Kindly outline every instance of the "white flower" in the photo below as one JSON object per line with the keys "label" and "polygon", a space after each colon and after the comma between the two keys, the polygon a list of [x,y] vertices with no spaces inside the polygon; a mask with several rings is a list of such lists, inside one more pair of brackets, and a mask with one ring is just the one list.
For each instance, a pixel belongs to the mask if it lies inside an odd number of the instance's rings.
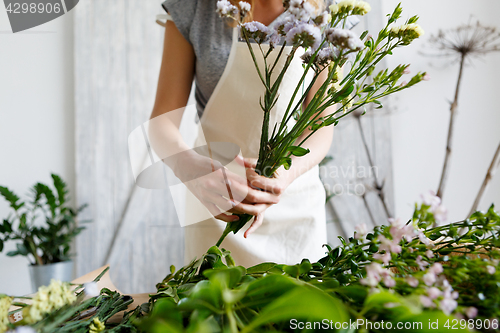
{"label": "white flower", "polygon": [[443,268],[441,264],[439,263],[434,263],[428,270],[434,274],[438,275],[442,273],[443,272]]}
{"label": "white flower", "polygon": [[431,259],[432,258],[434,257],[434,254],[432,250],[427,250],[425,254],[426,254],[427,258]]}
{"label": "white flower", "polygon": [[465,314],[468,318],[472,319],[476,317],[478,313],[478,312],[477,308],[473,307],[470,307],[466,309]]}
{"label": "white flower", "polygon": [[286,39],[287,43],[292,44],[296,46],[301,46],[305,48],[312,47],[313,49],[317,49],[321,42],[321,32],[319,28],[311,24],[303,23],[299,23],[298,25],[290,29],[286,35]]}
{"label": "white flower", "polygon": [[313,6],[308,2],[303,0],[291,0],[290,2],[290,6],[287,10],[298,20],[304,22],[308,22],[313,14],[315,10]]}
{"label": "white flower", "polygon": [[488,273],[491,275],[495,274],[496,270],[495,267],[488,265],[486,268]]}
{"label": "white flower", "polygon": [[417,278],[413,277],[409,277],[405,279],[407,280],[406,281],[411,287],[416,288],[419,284],[419,280]]}
{"label": "white flower", "polygon": [[425,235],[422,231],[418,231],[418,237],[422,243],[426,245],[430,245],[431,244],[431,240],[427,237]]}
{"label": "white flower", "polygon": [[364,15],[370,11],[371,10],[371,6],[366,2],[362,1],[348,0],[342,0],[344,1],[340,1],[337,5],[337,10],[335,13],[339,12],[342,13],[347,13],[351,11],[352,16],[353,15]]}
{"label": "white flower", "polygon": [[257,21],[251,21],[253,22],[248,22],[241,25],[242,28],[250,35],[246,36],[251,39],[253,39],[258,43],[262,43],[272,32],[268,27],[261,23]]}
{"label": "white flower", "polygon": [[[367,234],[368,230],[367,225],[364,223],[360,224],[355,227],[356,232],[354,236],[355,239],[360,239],[364,237]],[[322,49],[319,53],[321,53]],[[319,54],[318,55],[319,57]]]}
{"label": "white flower", "polygon": [[396,38],[400,38],[408,43],[415,39],[420,37],[424,35],[424,30],[417,24],[413,23],[411,24],[407,24],[400,26],[395,26],[391,28],[390,32],[390,36]]}
{"label": "white flower", "polygon": [[238,14],[238,8],[230,3],[228,0],[219,0],[217,3],[217,8],[216,12],[222,17],[230,17],[234,19],[236,19],[236,15]]}
{"label": "white flower", "polygon": [[251,10],[251,6],[248,2],[242,1],[239,2],[240,9],[242,13],[246,13],[250,11]]}
{"label": "white flower", "polygon": [[358,51],[364,48],[363,42],[351,30],[336,28],[330,28],[325,31],[326,37],[330,43],[337,47],[341,49],[347,49],[351,51]]}
{"label": "white flower", "polygon": [[328,24],[331,20],[331,15],[327,12],[325,11],[317,16],[313,19],[314,23],[319,26],[322,27]]}
{"label": "white flower", "polygon": [[84,283],[84,291],[86,296],[90,297],[94,297],[99,296],[100,292],[98,285],[94,282]]}

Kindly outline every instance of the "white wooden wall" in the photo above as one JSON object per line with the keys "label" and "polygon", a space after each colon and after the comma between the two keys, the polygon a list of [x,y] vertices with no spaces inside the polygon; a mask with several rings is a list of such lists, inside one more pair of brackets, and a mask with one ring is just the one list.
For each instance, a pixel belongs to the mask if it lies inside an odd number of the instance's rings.
{"label": "white wooden wall", "polygon": [[[172,263],[178,267],[183,263],[183,234],[168,190],[148,190],[136,187],[132,176],[127,148],[128,134],[148,119],[153,105],[163,43],[163,28],[155,23],[155,15],[162,12],[159,0],[123,0],[110,3],[104,1],[88,0],[79,3],[75,14],[76,172],[78,204],[88,203],[90,207],[82,213],[81,220],[92,220],[77,241],[77,274],[82,275],[105,264],[111,264],[111,277],[119,289],[126,293],[153,292],[155,284],[163,279]],[[389,205],[392,210],[392,167],[389,124],[388,118],[370,114],[362,119],[372,153],[377,163],[381,179],[385,179]],[[335,245],[337,235],[351,235],[356,224],[370,220],[364,201],[357,196],[343,195],[334,197],[327,207],[329,218],[329,241]],[[357,123],[351,117],[336,128],[331,154],[334,159],[329,166],[343,167],[367,165],[366,153],[360,139]],[[367,200],[377,224],[383,223],[386,218],[374,193],[368,193]],[[357,181],[348,177],[324,180],[331,184]]]}
{"label": "white wooden wall", "polygon": [[127,139],[131,131],[148,119],[153,105],[163,45],[163,28],[155,23],[155,14],[162,13],[159,0],[122,0],[113,2],[89,0],[80,2],[75,12],[76,130],[76,171],[78,204],[89,203],[89,208],[84,211],[81,218],[92,220],[77,241],[77,274],[81,275],[107,263],[111,264],[111,275],[118,288],[128,293],[154,291],[154,285],[166,276],[171,264],[182,265],[183,234],[172,206],[172,200],[168,190],[147,190],[135,187],[128,156]]}

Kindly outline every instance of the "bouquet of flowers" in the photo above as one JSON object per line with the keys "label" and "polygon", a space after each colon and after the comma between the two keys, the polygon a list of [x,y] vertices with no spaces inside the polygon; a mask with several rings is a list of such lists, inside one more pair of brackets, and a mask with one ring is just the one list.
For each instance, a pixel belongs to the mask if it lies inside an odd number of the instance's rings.
{"label": "bouquet of flowers", "polygon": [[[366,15],[370,10],[370,5],[364,1],[352,0],[345,0],[330,6],[327,11],[316,14],[314,9],[307,1],[301,0],[284,1],[286,12],[281,21],[277,22],[272,29],[256,21],[244,22],[251,7],[247,2],[241,1],[238,8],[226,0],[220,0],[217,4],[217,11],[221,16],[234,20],[237,24],[252,56],[258,74],[265,88],[265,93],[261,100],[261,107],[264,114],[258,161],[255,170],[265,177],[272,177],[281,166],[288,170],[292,162],[291,156],[304,156],[310,151],[302,147],[305,141],[319,129],[326,126],[337,125],[341,119],[358,110],[365,112],[367,105],[375,104],[377,109],[382,107],[380,99],[408,88],[427,78],[425,72],[418,73],[405,82],[400,82],[401,77],[408,73],[408,65],[400,65],[392,70],[384,69],[375,73],[376,67],[384,57],[391,55],[396,48],[407,45],[425,33],[417,23],[419,17],[413,16],[402,25],[396,25],[396,21],[401,17],[402,9],[399,4],[391,15],[388,15],[387,25],[374,37],[366,31],[359,37],[350,30],[344,29],[346,20],[351,15]],[[270,128],[270,115],[279,97],[278,90],[294,56],[301,47],[305,52],[301,57],[303,61],[304,71],[284,114],[283,119]],[[244,213],[238,221],[229,223],[217,245],[221,244],[228,232],[237,232],[253,217]],[[322,73],[327,73],[327,77],[305,108],[303,106],[305,99]],[[276,65],[281,57],[286,57],[285,65],[278,69]],[[336,110],[324,116],[324,111],[336,105]],[[264,67],[258,66],[257,57],[264,58]],[[312,81],[306,85],[306,77],[312,73]],[[252,43],[258,43],[258,53],[252,48]],[[302,134],[309,129],[308,135],[302,139]],[[291,52],[284,52],[287,46],[291,47]],[[271,58],[272,53],[277,53],[277,57]],[[290,124],[292,117],[296,122]],[[345,74],[341,75],[341,68]]]}

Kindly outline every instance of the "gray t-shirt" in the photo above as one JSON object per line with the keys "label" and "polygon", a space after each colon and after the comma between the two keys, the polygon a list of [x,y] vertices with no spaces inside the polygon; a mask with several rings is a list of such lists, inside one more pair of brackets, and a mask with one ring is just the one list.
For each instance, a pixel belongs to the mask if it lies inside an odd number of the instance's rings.
{"label": "gray t-shirt", "polygon": [[[201,118],[204,109],[217,84],[225,69],[231,48],[232,40],[232,28],[226,20],[220,18],[216,12],[217,5],[217,0],[167,0],[162,3],[162,7],[170,14],[174,23],[179,31],[192,46],[196,57],[195,70],[195,96],[199,118]],[[355,18],[349,18],[352,20],[346,26],[351,29],[359,21]],[[331,0],[326,1],[328,4]]]}

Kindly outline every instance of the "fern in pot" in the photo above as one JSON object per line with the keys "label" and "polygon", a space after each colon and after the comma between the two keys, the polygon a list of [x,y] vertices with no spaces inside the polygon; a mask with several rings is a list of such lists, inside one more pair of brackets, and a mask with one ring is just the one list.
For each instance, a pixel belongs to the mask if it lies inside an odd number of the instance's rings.
{"label": "fern in pot", "polygon": [[11,212],[0,224],[0,253],[4,248],[4,244],[9,241],[16,242],[15,250],[8,252],[7,256],[13,257],[18,255],[27,257],[30,262],[30,272],[33,290],[37,290],[39,286],[48,285],[52,278],[64,281],[72,280],[73,263],[70,252],[72,240],[85,228],[77,225],[76,216],[85,208],[85,204],[76,210],[69,206],[67,185],[60,176],[52,173],[53,189],[44,183],[37,183],[31,187],[28,198],[24,201],[16,194],[7,187],[0,186],[0,194],[10,206]]}

